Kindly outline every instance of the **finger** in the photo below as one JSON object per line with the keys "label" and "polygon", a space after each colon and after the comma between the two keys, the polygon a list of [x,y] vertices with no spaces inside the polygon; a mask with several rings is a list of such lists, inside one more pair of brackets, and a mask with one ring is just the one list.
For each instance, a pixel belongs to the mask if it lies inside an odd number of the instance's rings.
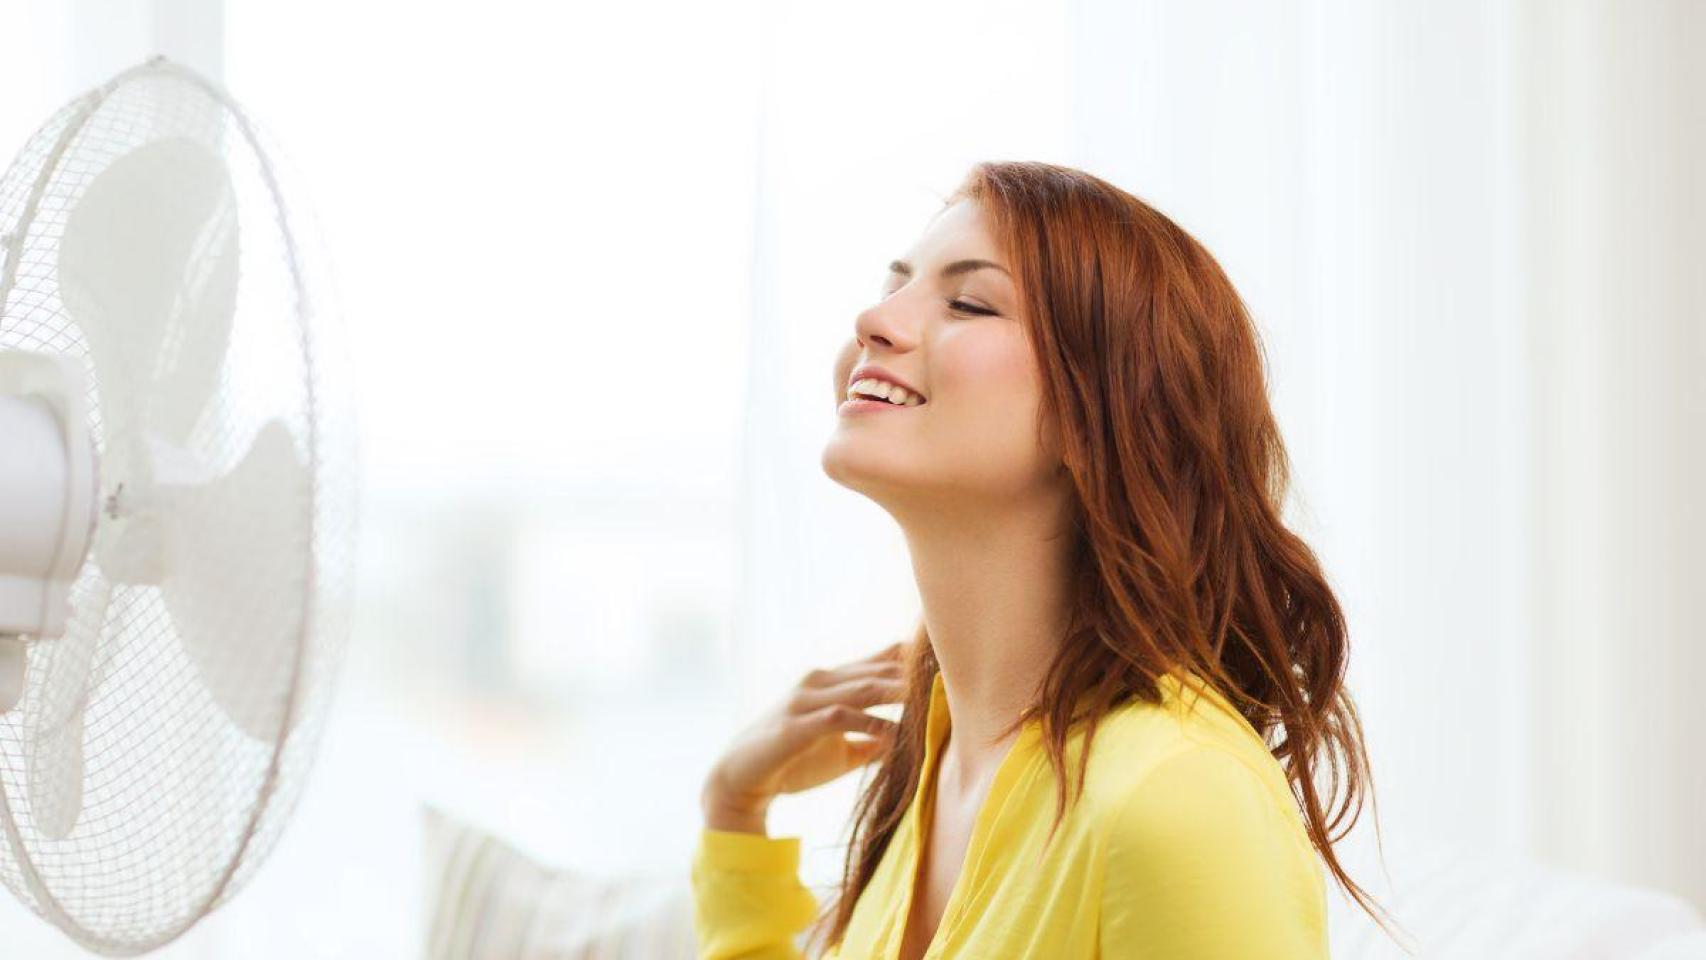
{"label": "finger", "polygon": [[889,661],[885,662],[853,663],[830,671],[828,679],[824,686],[836,686],[854,680],[871,677],[897,679],[902,679],[905,675],[905,664]]}
{"label": "finger", "polygon": [[802,688],[796,691],[789,704],[792,712],[802,714],[809,713],[828,704],[843,703],[859,707],[866,707],[903,701],[906,694],[906,683],[898,678],[873,675],[851,679],[828,687]]}
{"label": "finger", "polygon": [[849,680],[871,676],[900,677],[904,675],[904,664],[892,661],[857,661],[835,668],[815,668],[807,672],[796,685],[800,689],[836,686]]}
{"label": "finger", "polygon": [[857,707],[842,703],[827,705],[802,716],[800,726],[806,732],[819,735],[836,732],[861,732],[877,737],[893,737],[892,730],[898,727],[898,723],[868,713]]}
{"label": "finger", "polygon": [[909,644],[909,640],[898,641],[879,649],[864,657],[853,663],[861,663],[884,662],[898,660]]}
{"label": "finger", "polygon": [[888,737],[865,739],[847,739],[847,745],[850,753],[859,764],[868,763],[887,754],[893,745]]}

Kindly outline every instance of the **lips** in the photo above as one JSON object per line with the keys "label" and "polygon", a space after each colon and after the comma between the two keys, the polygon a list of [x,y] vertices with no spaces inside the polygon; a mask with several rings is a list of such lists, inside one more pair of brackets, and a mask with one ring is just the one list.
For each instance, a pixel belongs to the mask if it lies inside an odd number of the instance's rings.
{"label": "lips", "polygon": [[923,402],[927,402],[929,398],[911,383],[891,371],[874,364],[862,364],[852,370],[844,389],[849,391],[853,384],[862,379],[878,379],[902,387],[919,398]]}
{"label": "lips", "polygon": [[909,410],[917,408],[892,403],[878,399],[854,398],[844,400],[839,407],[837,412],[842,415],[846,415],[876,412],[880,410]]}

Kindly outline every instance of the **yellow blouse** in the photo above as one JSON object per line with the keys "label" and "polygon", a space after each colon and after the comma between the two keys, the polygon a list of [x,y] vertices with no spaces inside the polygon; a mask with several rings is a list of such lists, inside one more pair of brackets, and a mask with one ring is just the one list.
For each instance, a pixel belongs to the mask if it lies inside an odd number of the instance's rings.
{"label": "yellow blouse", "polygon": [[[1328,957],[1324,873],[1282,769],[1253,727],[1212,687],[1190,672],[1188,685],[1172,673],[1161,677],[1162,703],[1125,702],[1104,718],[1096,731],[1082,797],[1070,804],[1051,844],[1043,848],[1055,810],[1055,784],[1036,720],[1026,724],[999,765],[973,825],[965,860],[924,958],[1126,958],[1150,960],[1311,960]],[[800,960],[799,935],[813,921],[819,902],[798,877],[800,839],[704,828],[691,862],[694,920],[700,960]],[[951,722],[940,673],[932,688],[920,785],[854,910],[845,937],[822,960],[896,960],[910,906],[935,766]],[[1084,737],[1076,728],[1067,741],[1068,768],[1075,772]]]}

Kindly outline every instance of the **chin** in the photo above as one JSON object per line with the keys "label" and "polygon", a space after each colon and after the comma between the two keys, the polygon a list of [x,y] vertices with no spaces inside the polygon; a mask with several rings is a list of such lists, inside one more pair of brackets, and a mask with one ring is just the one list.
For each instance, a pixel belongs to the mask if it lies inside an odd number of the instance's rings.
{"label": "chin", "polygon": [[903,471],[896,470],[894,464],[882,462],[888,458],[872,455],[872,451],[858,449],[863,445],[854,438],[835,435],[825,446],[820,457],[820,466],[825,475],[838,484],[868,496],[879,490],[891,490],[904,485]]}
{"label": "chin", "polygon": [[844,439],[837,437],[828,441],[820,456],[820,467],[825,475],[840,485],[851,487],[855,486],[853,479],[858,472],[849,461],[856,460],[857,456],[844,449]]}

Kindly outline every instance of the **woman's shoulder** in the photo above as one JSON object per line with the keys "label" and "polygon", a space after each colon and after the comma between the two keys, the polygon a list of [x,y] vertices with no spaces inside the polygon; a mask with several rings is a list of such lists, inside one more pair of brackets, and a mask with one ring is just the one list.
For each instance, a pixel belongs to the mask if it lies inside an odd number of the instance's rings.
{"label": "woman's shoulder", "polygon": [[1140,943],[1197,956],[1326,957],[1326,906],[1324,876],[1284,770],[1255,729],[1219,694],[1203,684],[1166,678],[1159,702],[1131,700],[1105,715],[1094,732],[1083,790],[1089,822],[1083,836],[1094,841],[1094,863],[1101,898],[1104,943]]}
{"label": "woman's shoulder", "polygon": [[1131,780],[1125,793],[1104,798],[1097,859],[1105,943],[1149,943],[1159,951],[1202,956],[1327,957],[1325,875],[1273,756],[1256,757],[1242,744],[1185,738]]}
{"label": "woman's shoulder", "polygon": [[1142,795],[1153,801],[1160,794],[1184,806],[1233,791],[1251,803],[1295,811],[1295,804],[1284,770],[1256,730],[1232,706],[1228,700],[1195,675],[1180,678],[1167,673],[1160,684],[1161,701],[1131,700],[1104,716],[1095,731],[1085,783],[1086,795],[1107,820],[1128,819],[1145,811],[1160,812],[1133,798]]}

